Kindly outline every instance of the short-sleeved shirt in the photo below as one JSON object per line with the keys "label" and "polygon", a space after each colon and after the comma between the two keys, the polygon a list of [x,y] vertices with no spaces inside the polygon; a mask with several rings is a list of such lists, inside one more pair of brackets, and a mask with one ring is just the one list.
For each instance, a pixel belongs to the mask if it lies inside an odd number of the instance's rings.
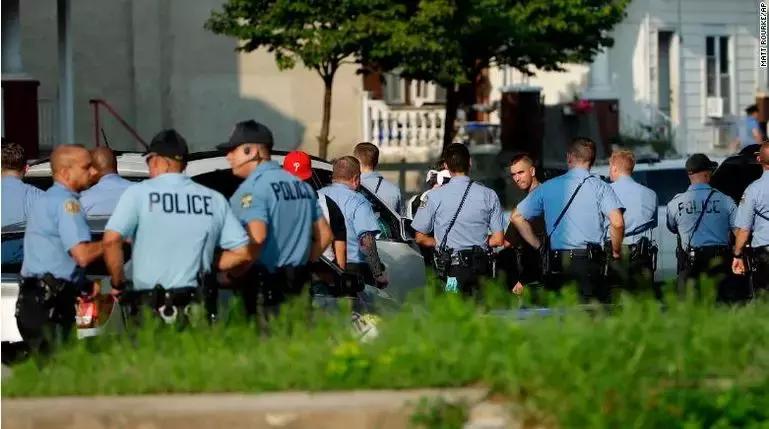
{"label": "short-sleeved shirt", "polygon": [[336,203],[339,207],[344,217],[346,226],[347,260],[348,263],[361,263],[365,262],[365,256],[360,248],[359,239],[361,235],[368,232],[376,234],[380,232],[377,218],[369,201],[360,193],[341,183],[334,183],[319,190],[319,194],[325,195]]}
{"label": "short-sleeved shirt", "polygon": [[2,226],[5,226],[26,221],[31,211],[33,203],[44,193],[39,189],[23,182],[20,178],[13,176],[3,176],[0,180],[2,196]]}
{"label": "short-sleeved shirt", "polygon": [[647,232],[658,226],[658,201],[656,193],[652,190],[638,183],[629,176],[622,176],[610,185],[613,190],[620,201],[625,210],[623,214],[625,229],[623,244],[636,244]]}
{"label": "short-sleeved shirt", "polygon": [[765,170],[760,178],[750,184],[746,189],[738,208],[735,223],[735,227],[750,231],[752,231],[752,237],[751,246],[755,248],[769,245],[769,171]]}
{"label": "short-sleeved shirt", "polygon": [[270,272],[274,272],[277,268],[302,266],[307,264],[312,243],[313,224],[322,217],[316,194],[311,186],[287,172],[276,162],[269,161],[261,164],[245,179],[230,199],[230,204],[238,220],[244,225],[254,221],[264,222],[267,226],[267,236],[258,262]]}
{"label": "short-sleeved shirt", "polygon": [[735,225],[736,205],[732,198],[719,191],[715,190],[708,203],[699,226],[693,235],[693,231],[708,196],[714,189],[708,184],[696,184],[689,186],[686,192],[677,195],[667,204],[667,227],[673,233],[679,235],[681,246],[685,250],[691,238],[691,247],[695,248],[707,246],[729,246],[730,230]]}
{"label": "short-sleeved shirt", "polygon": [[123,237],[132,239],[133,287],[138,290],[150,289],[159,284],[167,289],[196,286],[198,274],[211,271],[215,249],[219,247],[229,250],[248,245],[248,236],[233,214],[224,196],[217,192],[194,182],[187,175],[176,173],[167,173],[131,186],[124,191],[105,229],[117,232]]}
{"label": "short-sleeved shirt", "polygon": [[82,192],[81,191],[80,202],[87,216],[108,216],[112,214],[117,203],[125,189],[134,184],[116,174],[109,174],[100,178],[98,182],[90,188]]}
{"label": "short-sleeved shirt", "polygon": [[[572,168],[567,173],[547,181],[533,190],[517,207],[519,213],[528,220],[544,215],[546,231],[550,236],[552,250],[566,250],[585,249],[589,243],[602,244],[607,238],[605,225],[610,212],[614,210],[624,210],[623,206],[610,186],[599,178],[590,174],[588,170],[580,168]],[[556,229],[554,227],[556,220],[579,185],[584,182]]]}
{"label": "short-sleeved shirt", "polygon": [[361,173],[361,184],[374,194],[385,204],[396,213],[401,213],[402,208],[400,188],[392,183],[384,179],[380,173],[376,172]]}
{"label": "short-sleeved shirt", "polygon": [[40,278],[48,272],[59,280],[78,282],[84,280],[84,270],[78,267],[68,251],[80,243],[91,241],[90,229],[87,224],[85,215],[78,199],[79,195],[56,181],[34,204],[26,225],[24,237],[24,255],[21,272],[22,276]]}
{"label": "short-sleeved shirt", "polygon": [[434,233],[437,248],[446,239],[446,247],[456,252],[477,246],[486,248],[489,233],[503,232],[504,226],[502,211],[498,196],[495,192],[477,182],[473,182],[469,190],[465,201],[457,217],[454,225],[446,237],[446,231],[451,221],[455,215],[465,191],[470,183],[470,178],[466,176],[454,176],[449,183],[431,191],[417,212],[412,223],[412,228],[424,234]]}
{"label": "short-sleeved shirt", "polygon": [[743,148],[757,143],[753,135],[753,130],[758,130],[761,135],[763,135],[758,120],[752,116],[746,116],[740,124],[739,133],[739,138],[742,149]]}

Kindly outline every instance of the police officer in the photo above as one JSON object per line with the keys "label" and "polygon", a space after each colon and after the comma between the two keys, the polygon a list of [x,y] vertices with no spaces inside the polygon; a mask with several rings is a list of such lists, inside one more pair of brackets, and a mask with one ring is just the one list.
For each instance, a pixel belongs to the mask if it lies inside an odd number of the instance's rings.
{"label": "police officer", "polygon": [[[511,216],[511,221],[525,240],[543,253],[543,269],[547,288],[556,289],[571,281],[577,281],[579,295],[584,303],[594,298],[604,303],[610,302],[610,293],[605,280],[606,258],[619,259],[624,230],[623,206],[610,186],[589,172],[594,162],[596,151],[594,142],[586,138],[576,138],[570,145],[567,152],[568,173],[547,181],[538,187],[521,202]],[[532,229],[531,220],[544,214],[547,234],[543,245]],[[605,237],[605,221],[608,217],[610,225],[611,255],[606,255],[603,248]]]}
{"label": "police officer", "polygon": [[[214,266],[220,270],[231,270],[248,263],[252,260],[246,233],[233,214],[224,196],[217,192],[194,182],[184,172],[188,150],[186,140],[173,129],[160,131],[152,140],[146,156],[150,178],[125,189],[106,226],[104,235],[105,259],[114,290],[122,291],[126,290],[125,259],[123,244],[128,240],[132,240],[132,289],[121,298],[130,306],[131,314],[135,316],[142,305],[149,305],[162,319],[173,318],[190,304],[209,298],[200,294],[216,293],[202,279]],[[216,311],[206,302],[210,316]],[[224,249],[215,257],[216,247]]]}
{"label": "police officer", "polygon": [[[500,254],[500,258],[505,261],[501,265],[508,270],[508,281],[512,291],[517,294],[523,293],[524,284],[529,284],[541,281],[542,274],[539,254],[537,249],[532,247],[522,238],[513,224],[509,223],[505,233],[505,249]],[[509,173],[516,186],[527,195],[539,186],[540,182],[536,176],[536,169],[533,159],[526,153],[520,153],[513,156],[509,164]],[[544,221],[542,217],[533,219],[532,224],[535,234],[541,239],[545,233]]]}
{"label": "police officer", "polygon": [[[658,226],[658,201],[656,193],[652,190],[636,182],[632,177],[633,170],[635,166],[635,158],[632,151],[624,150],[617,150],[612,153],[609,162],[609,174],[612,188],[625,209],[623,214],[625,230],[623,244],[623,260],[619,263],[613,265],[611,276],[618,287],[623,287],[631,291],[651,290],[654,286],[654,267],[656,256],[656,249],[653,245],[651,236],[652,230]],[[654,288],[657,298],[661,298],[661,291]]]}
{"label": "police officer", "polygon": [[31,211],[32,205],[41,196],[42,191],[35,187],[24,183],[22,180],[27,169],[27,161],[23,147],[16,143],[8,142],[2,141],[2,175],[0,181],[2,189],[2,227],[26,221]]}
{"label": "police officer", "polygon": [[400,214],[402,209],[400,189],[395,185],[384,179],[382,175],[375,170],[378,164],[379,158],[379,149],[371,143],[365,142],[356,145],[353,152],[353,156],[359,160],[361,172],[361,184],[374,194],[392,210],[397,214]]}
{"label": "police officer", "polygon": [[465,295],[470,296],[479,293],[479,277],[494,275],[490,248],[503,245],[503,221],[499,199],[495,192],[484,186],[471,180],[468,176],[470,169],[470,155],[467,147],[462,144],[450,144],[443,153],[446,165],[452,176],[449,183],[432,191],[417,213],[411,225],[416,231],[416,241],[420,246],[434,248],[436,269],[440,278],[446,282],[446,291],[453,292],[458,291]]}
{"label": "police officer", "polygon": [[319,192],[335,202],[340,208],[345,220],[347,235],[347,271],[357,276],[368,284],[372,284],[380,288],[385,288],[389,282],[384,266],[379,258],[376,240],[376,236],[380,231],[376,216],[371,205],[365,197],[357,191],[361,183],[361,175],[360,164],[356,158],[349,156],[345,156],[333,161],[332,184],[323,188]]}
{"label": "police officer", "polygon": [[257,310],[258,293],[263,297],[263,323],[268,316],[277,312],[281,303],[291,296],[299,295],[310,278],[308,262],[317,260],[331,241],[331,231],[319,208],[316,195],[311,187],[281,168],[277,162],[271,160],[273,137],[271,131],[264,125],[252,120],[237,123],[228,141],[217,146],[219,150],[225,151],[234,175],[244,179],[230,199],[230,204],[236,216],[248,232],[258,259],[240,281],[247,313],[253,315]]}
{"label": "police officer", "polygon": [[747,187],[738,208],[735,222],[736,230],[736,239],[733,258],[732,267],[734,273],[740,275],[746,274],[747,268],[745,262],[746,255],[744,253],[745,246],[752,232],[751,249],[753,266],[750,275],[752,289],[756,291],[769,289],[769,141],[761,145],[758,155],[758,160],[763,169],[763,175]]}
{"label": "police officer", "polygon": [[[329,260],[335,263],[343,270],[346,268],[347,238],[345,221],[344,216],[339,207],[334,201],[322,194],[318,194],[318,201],[322,212],[331,229],[333,237],[332,245],[327,248],[324,252],[324,256]],[[309,155],[302,151],[291,151],[284,157],[283,166],[284,169],[306,183],[311,185],[312,174],[311,159]]]}
{"label": "police officer", "polygon": [[688,158],[685,165],[691,185],[684,193],[678,194],[667,204],[667,228],[678,237],[677,257],[678,261],[678,293],[683,296],[693,283],[700,293],[699,276],[705,274],[714,279],[719,278],[718,293],[719,300],[726,300],[728,292],[725,288],[729,281],[731,248],[729,248],[730,230],[734,225],[736,205],[730,197],[714,189],[709,184],[712,172],[718,165],[703,154],[694,154]]}
{"label": "police officer", "polygon": [[78,199],[78,192],[88,186],[92,173],[91,159],[87,149],[72,145],[59,145],[50,156],[54,183],[33,205],[26,225],[24,237],[24,257],[21,271],[22,279],[16,310],[17,323],[21,336],[33,350],[47,346],[51,329],[59,325],[65,338],[75,322],[75,301],[79,293],[89,294],[94,288],[86,282],[84,267],[102,257],[102,242],[91,242],[90,231]]}
{"label": "police officer", "polygon": [[111,215],[120,197],[125,189],[130,186],[133,182],[124,179],[117,174],[117,160],[115,154],[110,148],[104,147],[99,147],[90,151],[93,162],[93,166],[96,171],[96,176],[93,178],[97,181],[92,187],[82,192],[80,198],[81,204],[87,216],[107,216]]}

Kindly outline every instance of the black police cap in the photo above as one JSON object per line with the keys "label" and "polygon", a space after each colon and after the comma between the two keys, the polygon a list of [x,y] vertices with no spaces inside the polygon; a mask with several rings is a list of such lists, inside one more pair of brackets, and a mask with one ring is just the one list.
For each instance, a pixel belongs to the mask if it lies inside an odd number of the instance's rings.
{"label": "black police cap", "polygon": [[272,133],[268,127],[260,123],[253,120],[248,120],[237,123],[230,137],[228,142],[222,143],[215,147],[221,151],[229,151],[243,144],[259,144],[267,146],[271,150],[273,146],[273,137]]}
{"label": "black police cap", "polygon": [[187,143],[183,136],[174,129],[168,129],[160,132],[154,136],[150,144],[146,155],[156,155],[161,156],[179,161],[183,161],[187,158],[189,151]]}
{"label": "black police cap", "polygon": [[716,162],[712,161],[704,154],[699,153],[690,156],[687,160],[685,166],[687,172],[691,174],[700,172],[705,171],[711,171],[715,169],[718,165]]}

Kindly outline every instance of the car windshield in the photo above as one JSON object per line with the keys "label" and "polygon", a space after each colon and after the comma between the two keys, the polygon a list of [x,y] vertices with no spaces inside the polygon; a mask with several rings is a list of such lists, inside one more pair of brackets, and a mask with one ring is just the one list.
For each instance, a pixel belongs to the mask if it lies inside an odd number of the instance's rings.
{"label": "car windshield", "polygon": [[675,195],[685,191],[689,185],[688,175],[684,169],[665,169],[663,170],[653,170],[637,171],[633,173],[633,178],[639,183],[650,188],[657,194],[658,200],[658,204],[663,205],[672,200]]}
{"label": "car windshield", "polygon": [[[1,247],[1,274],[20,274],[23,257],[24,223],[3,228]],[[107,221],[107,217],[97,217],[88,219],[88,223],[91,230],[91,237],[93,241],[100,241]],[[103,261],[100,259],[87,267],[87,274],[101,276],[107,275],[107,271]],[[124,250],[126,256],[130,255],[130,248],[127,244]]]}
{"label": "car windshield", "polygon": [[[381,233],[377,238],[399,241],[404,240],[400,233],[400,221],[398,217],[392,214],[389,210],[383,203],[364,187],[360,187],[360,191],[371,203],[375,213],[378,217],[379,225]],[[223,194],[228,199],[233,195],[242,181],[243,180],[233,175],[230,170],[222,169],[200,174],[192,178],[195,182],[215,190]],[[313,168],[313,175],[310,181],[311,186],[317,191],[319,189],[331,183],[331,171],[315,168]]]}

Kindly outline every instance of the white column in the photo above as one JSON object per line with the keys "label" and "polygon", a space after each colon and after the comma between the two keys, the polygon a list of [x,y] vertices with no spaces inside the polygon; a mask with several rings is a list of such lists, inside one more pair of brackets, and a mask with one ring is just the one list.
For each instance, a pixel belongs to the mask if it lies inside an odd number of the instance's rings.
{"label": "white column", "polygon": [[73,64],[71,28],[71,5],[70,0],[57,0],[58,45],[58,55],[59,77],[58,93],[59,111],[59,143],[74,143],[74,106],[73,83]]}
{"label": "white column", "polygon": [[582,98],[593,100],[602,99],[612,99],[617,98],[612,89],[609,58],[606,48],[596,55],[590,67],[589,76],[589,84]]}
{"label": "white column", "polygon": [[21,52],[21,37],[19,7],[19,0],[2,0],[2,74],[23,74],[23,66]]}

